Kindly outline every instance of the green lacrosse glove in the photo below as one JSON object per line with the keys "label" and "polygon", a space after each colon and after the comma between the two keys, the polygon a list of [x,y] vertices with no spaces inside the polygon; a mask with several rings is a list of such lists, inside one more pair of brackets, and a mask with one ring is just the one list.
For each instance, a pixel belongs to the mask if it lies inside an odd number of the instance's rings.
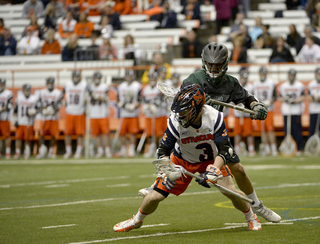
{"label": "green lacrosse glove", "polygon": [[268,112],[267,108],[264,103],[260,102],[255,102],[257,103],[254,103],[251,109],[254,111],[254,114],[250,114],[250,118],[252,119],[259,120],[265,120],[267,118]]}

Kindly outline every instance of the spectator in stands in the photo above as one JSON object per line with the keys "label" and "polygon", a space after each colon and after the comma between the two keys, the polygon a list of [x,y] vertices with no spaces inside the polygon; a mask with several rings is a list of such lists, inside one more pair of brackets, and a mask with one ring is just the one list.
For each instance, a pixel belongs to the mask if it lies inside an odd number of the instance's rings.
{"label": "spectator in stands", "polygon": [[86,0],[66,0],[65,2],[65,6],[66,10],[71,12],[75,20],[77,21],[79,20],[79,16],[81,12],[85,11],[85,7],[83,6],[82,6],[85,1]]}
{"label": "spectator in stands", "polygon": [[151,0],[151,4],[148,7],[143,13],[144,14],[148,15],[150,20],[150,18],[151,16],[160,14],[162,13],[162,9],[161,4],[162,0]]}
{"label": "spectator in stands", "polygon": [[75,27],[77,23],[77,22],[73,17],[73,15],[71,11],[68,11],[66,14],[65,19],[60,23],[59,28],[59,33],[61,38],[67,38],[71,36],[71,35],[74,31]]}
{"label": "spectator in stands", "polygon": [[34,30],[32,26],[28,26],[26,30],[26,36],[22,37],[20,41],[18,42],[17,47],[17,51],[19,54],[26,55],[37,54],[39,53],[40,41],[39,37],[33,35],[33,32]]}
{"label": "spectator in stands", "polygon": [[313,29],[317,32],[319,32],[320,30],[320,3],[319,1],[316,5],[316,12],[312,15],[311,20],[311,25]]}
{"label": "spectator in stands", "polygon": [[124,39],[124,47],[119,49],[118,50],[118,59],[121,60],[127,59],[128,60],[133,59],[135,65],[140,64],[140,63],[142,56],[142,51],[139,45],[134,42],[134,39],[132,35],[126,35]]}
{"label": "spectator in stands", "polygon": [[248,49],[250,49],[252,45],[252,41],[250,35],[248,33],[248,29],[245,25],[241,24],[240,23],[238,35],[237,35],[233,38],[237,37],[241,37],[243,41],[243,46],[247,48]]}
{"label": "spectator in stands", "polygon": [[121,28],[121,24],[119,16],[119,13],[115,12],[113,9],[113,2],[111,1],[107,1],[102,11],[102,16],[107,15],[109,19],[109,23],[113,26],[113,30],[120,30]]}
{"label": "spectator in stands", "polygon": [[134,14],[133,9],[133,4],[132,0],[114,0],[115,4],[113,8],[114,11],[120,13],[118,14],[123,15]]}
{"label": "spectator in stands", "polygon": [[272,35],[268,32],[269,26],[270,25],[262,25],[262,29],[263,33],[255,40],[254,44],[255,48],[259,49],[266,48],[272,48],[274,44],[274,39]]}
{"label": "spectator in stands", "polygon": [[50,5],[48,4],[45,10],[45,14],[44,17],[45,19],[43,31],[45,34],[50,28],[55,29],[57,24],[57,18],[55,16],[55,10],[53,5]]}
{"label": "spectator in stands", "polygon": [[198,19],[200,22],[201,24],[200,6],[198,0],[187,0],[182,9],[181,14],[182,14],[186,16],[186,20],[193,20]]}
{"label": "spectator in stands", "polygon": [[88,16],[97,16],[101,15],[101,12],[105,3],[105,1],[103,0],[87,0],[82,4],[86,9],[87,14],[88,12]]}
{"label": "spectator in stands", "polygon": [[287,0],[285,1],[287,9],[288,10],[292,10],[303,9],[303,5],[302,7],[301,2],[300,0]]}
{"label": "spectator in stands", "polygon": [[320,46],[316,44],[315,43],[315,37],[313,36],[307,36],[305,45],[303,46],[298,55],[298,58],[300,62],[315,63],[320,61]]}
{"label": "spectator in stands", "polygon": [[0,18],[0,36],[3,35],[4,27],[4,22],[3,18]]}
{"label": "spectator in stands", "polygon": [[269,59],[270,64],[271,63],[286,62],[295,62],[290,50],[290,49],[285,46],[285,41],[283,37],[281,36],[279,37],[278,37],[276,41],[276,45],[273,47],[273,51]]}
{"label": "spectator in stands", "polygon": [[196,30],[190,30],[182,41],[182,57],[185,58],[197,58],[201,57],[202,50],[204,45],[203,44],[198,37],[195,31]]}
{"label": "spectator in stands", "polygon": [[176,12],[171,9],[170,10],[170,6],[169,2],[166,1],[162,6],[162,13],[155,15],[154,15],[150,17],[150,21],[158,21],[160,24],[159,28],[176,28],[177,26],[177,16]]}
{"label": "spectator in stands", "polygon": [[[244,13],[240,12],[238,14],[237,12],[236,18],[233,25],[232,24],[228,40],[226,41],[232,41],[237,35],[241,34],[240,29],[240,25],[244,24],[243,23],[243,21],[245,17]],[[248,28],[246,25],[246,29]]]}
{"label": "spectator in stands", "polygon": [[150,69],[145,71],[141,79],[144,84],[145,82],[145,84],[149,82],[149,74],[154,73],[152,72],[157,71],[159,74],[158,70],[160,66],[161,67],[164,66],[167,70],[167,74],[165,78],[166,79],[170,79],[171,75],[171,69],[169,64],[168,63],[164,63],[163,57],[161,52],[155,52],[153,55],[153,63],[150,68]]}
{"label": "spectator in stands", "polygon": [[43,12],[44,8],[43,3],[39,0],[28,0],[23,4],[22,17],[25,18],[30,18],[34,13],[38,19],[39,18],[43,16]]}
{"label": "spectator in stands", "polygon": [[6,56],[15,55],[16,53],[16,47],[17,43],[15,39],[11,34],[10,29],[6,28],[4,28],[3,35],[4,36],[0,36],[0,56]]}
{"label": "spectator in stands", "polygon": [[99,47],[99,59],[104,60],[117,60],[117,50],[115,46],[110,43],[110,36],[106,33],[102,35],[103,44]]}
{"label": "spectator in stands", "polygon": [[286,41],[289,46],[291,47],[295,47],[297,43],[301,37],[299,33],[297,32],[296,27],[294,24],[290,24],[289,26],[289,30],[290,32],[287,36],[287,37]]}
{"label": "spectator in stands", "polygon": [[87,18],[87,14],[84,12],[83,12],[80,14],[79,21],[75,26],[74,33],[80,38],[88,38],[91,36],[92,32],[94,29],[94,24],[90,21]]}
{"label": "spectator in stands", "polygon": [[96,38],[97,40],[98,36],[96,33],[92,33],[91,38],[90,36],[91,41],[91,45],[87,47],[86,52],[85,51],[86,55],[85,60],[98,60],[99,58],[99,47],[96,43]]}
{"label": "spectator in stands", "polygon": [[41,40],[43,36],[43,32],[42,29],[38,24],[38,19],[35,14],[34,14],[30,16],[30,22],[28,26],[27,26],[22,34],[22,36],[25,36],[26,34],[26,28],[29,26],[33,27],[33,35],[39,37]]}
{"label": "spectator in stands", "polygon": [[233,48],[231,52],[230,59],[230,63],[247,63],[247,48],[243,46],[243,39],[240,37],[242,36],[238,36],[234,38],[233,43]]}
{"label": "spectator in stands", "polygon": [[107,34],[108,35],[111,37],[113,33],[113,26],[109,23],[109,19],[107,15],[104,15],[103,17],[102,15],[99,25],[96,25],[95,27],[95,31],[99,32],[99,35]]}
{"label": "spectator in stands", "polygon": [[233,22],[234,22],[239,11],[238,2],[238,0],[229,0],[229,2],[231,10],[231,18]]}
{"label": "spectator in stands", "polygon": [[62,2],[57,0],[50,0],[50,4],[49,2],[47,6],[46,7],[46,11],[49,7],[50,10],[51,8],[53,12],[55,17],[57,18],[64,17],[65,13],[65,11],[64,6]]}
{"label": "spectator in stands", "polygon": [[229,26],[230,23],[229,23],[232,16],[231,3],[230,1],[220,0],[215,0],[214,3],[216,11],[216,34],[220,34],[221,30],[223,26]]}
{"label": "spectator in stands", "polygon": [[[69,37],[67,45],[64,48],[62,52],[62,61],[74,61],[75,51],[80,48],[78,44],[78,36],[74,33]],[[77,59],[79,56],[79,51],[77,54]]]}
{"label": "spectator in stands", "polygon": [[254,43],[258,36],[259,36],[263,33],[262,28],[262,21],[261,17],[257,16],[255,19],[255,26],[252,27],[249,33],[250,36],[252,40],[253,45]]}
{"label": "spectator in stands", "polygon": [[[301,37],[297,43],[295,47],[296,49],[296,53],[298,54],[303,46],[306,42],[306,37],[310,37],[314,35],[312,35],[312,30],[311,26],[306,26],[304,30],[305,37]],[[315,44],[320,45],[320,40],[319,38],[314,36]]]}
{"label": "spectator in stands", "polygon": [[305,5],[305,10],[309,18],[311,19],[313,14],[315,13],[316,9],[316,4],[320,1],[318,0],[308,0]]}
{"label": "spectator in stands", "polygon": [[46,40],[41,50],[41,54],[59,54],[61,53],[61,49],[60,44],[57,39],[56,41],[55,38],[55,30],[53,29],[48,29],[46,36],[47,34]]}

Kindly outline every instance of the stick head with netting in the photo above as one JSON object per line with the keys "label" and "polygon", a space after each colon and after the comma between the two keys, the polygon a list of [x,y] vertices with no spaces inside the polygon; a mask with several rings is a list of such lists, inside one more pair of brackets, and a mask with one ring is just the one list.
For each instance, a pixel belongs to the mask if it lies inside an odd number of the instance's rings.
{"label": "stick head with netting", "polygon": [[155,174],[164,173],[169,179],[174,181],[179,178],[183,176],[181,175],[185,176],[186,171],[182,166],[174,164],[174,163],[169,160],[171,159],[165,158],[161,158],[163,159],[158,159],[153,161],[152,163],[157,171],[156,172]]}

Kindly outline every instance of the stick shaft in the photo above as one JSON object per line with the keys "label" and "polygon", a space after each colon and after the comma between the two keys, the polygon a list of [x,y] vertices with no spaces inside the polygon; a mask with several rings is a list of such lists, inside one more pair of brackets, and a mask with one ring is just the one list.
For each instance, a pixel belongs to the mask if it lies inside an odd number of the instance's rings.
{"label": "stick shaft", "polygon": [[210,99],[211,102],[215,104],[223,106],[234,109],[240,111],[251,114],[255,115],[253,114],[255,114],[254,111],[251,110],[246,108],[231,104],[222,102],[214,99]]}

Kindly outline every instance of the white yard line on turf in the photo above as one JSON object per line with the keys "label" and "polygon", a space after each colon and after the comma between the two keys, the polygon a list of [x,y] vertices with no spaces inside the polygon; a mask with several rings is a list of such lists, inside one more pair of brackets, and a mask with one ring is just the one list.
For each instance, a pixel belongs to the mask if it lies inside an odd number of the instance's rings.
{"label": "white yard line on turf", "polygon": [[159,223],[161,224],[148,225],[144,225],[140,227],[143,228],[148,228],[152,227],[165,226],[169,225],[169,223],[165,224],[163,223]]}
{"label": "white yard line on turf", "polygon": [[[121,240],[138,239],[143,238],[154,237],[172,235],[186,234],[195,233],[224,230],[246,227],[248,225],[243,225],[243,223],[239,223],[238,225],[228,226],[227,227],[215,228],[200,230],[194,230],[186,231],[174,232],[158,233],[146,235],[132,236],[121,237],[106,239],[100,240],[96,240],[80,242],[74,242],[68,244],[85,244],[98,243],[116,241]],[[283,221],[283,222],[288,221],[297,221],[313,219],[319,219],[320,217],[320,216],[316,216],[314,217],[304,218],[288,220]],[[268,223],[262,223],[262,225],[266,225]]]}
{"label": "white yard line on turf", "polygon": [[126,179],[130,178],[130,176],[118,176],[116,177],[106,177],[96,178],[80,179],[66,180],[52,181],[38,182],[22,183],[12,184],[0,185],[0,188],[19,187],[20,186],[31,186],[44,185],[55,184],[74,183],[84,182],[97,181],[111,180]]}
{"label": "white yard line on turf", "polygon": [[55,185],[46,185],[45,188],[51,188],[66,187],[70,185],[68,184],[57,184]]}
{"label": "white yard line on turf", "polygon": [[108,188],[119,187],[126,187],[132,185],[128,183],[129,184],[119,184],[109,185],[105,186]]}
{"label": "white yard line on turf", "polygon": [[67,224],[69,225],[64,225],[50,226],[43,227],[40,229],[48,229],[55,228],[68,227],[75,226],[78,224]]}

